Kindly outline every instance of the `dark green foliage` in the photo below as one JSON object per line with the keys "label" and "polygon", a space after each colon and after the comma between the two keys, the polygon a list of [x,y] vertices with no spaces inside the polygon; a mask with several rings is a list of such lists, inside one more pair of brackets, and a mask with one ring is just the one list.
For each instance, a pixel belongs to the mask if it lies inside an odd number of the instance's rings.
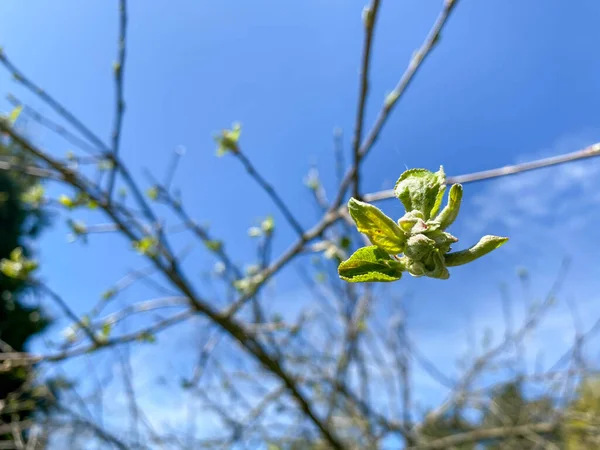
{"label": "dark green foliage", "polygon": [[[16,247],[22,247],[25,254],[30,254],[30,240],[36,236],[46,223],[46,217],[36,208],[30,207],[21,201],[21,194],[36,181],[15,172],[0,171],[0,259],[7,258]],[[25,281],[0,275],[0,340],[4,343],[0,347],[0,351],[10,351],[21,352],[26,350],[28,342],[32,337],[42,332],[49,325],[49,320],[38,308],[27,305],[24,301],[25,295],[32,293]],[[41,388],[35,388],[32,369],[22,367],[0,372],[0,400],[6,401],[8,411],[23,409],[12,414],[0,414],[0,422],[9,422],[15,419],[22,420],[31,415],[36,407]],[[18,149],[8,143],[0,144],[0,156],[4,159],[13,159],[19,155]],[[10,435],[0,436],[0,440],[13,439]]]}

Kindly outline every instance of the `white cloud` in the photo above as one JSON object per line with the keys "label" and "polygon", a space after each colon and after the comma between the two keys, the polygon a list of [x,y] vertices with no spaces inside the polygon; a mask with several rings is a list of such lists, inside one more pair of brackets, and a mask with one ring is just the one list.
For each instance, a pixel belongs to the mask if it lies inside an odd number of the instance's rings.
{"label": "white cloud", "polygon": [[[547,234],[557,232],[559,228],[581,228],[589,218],[582,217],[581,212],[590,206],[600,204],[600,159],[587,159],[498,179],[488,182],[478,195],[473,197],[470,205],[474,207],[477,219],[470,222],[471,231],[478,234],[493,224],[500,224],[508,228],[531,229]],[[523,155],[517,162],[531,161],[540,158],[572,152],[583,148],[597,141],[600,132],[583,132],[578,134],[561,138],[550,148],[536,154]]]}

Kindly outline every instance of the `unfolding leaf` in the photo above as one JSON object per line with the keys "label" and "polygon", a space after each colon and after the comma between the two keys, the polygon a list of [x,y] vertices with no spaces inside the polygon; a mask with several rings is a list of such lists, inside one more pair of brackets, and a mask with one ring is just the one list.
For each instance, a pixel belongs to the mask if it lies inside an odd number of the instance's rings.
{"label": "unfolding leaf", "polygon": [[17,247],[10,253],[9,258],[11,259],[2,259],[0,262],[0,273],[4,274],[6,277],[23,280],[28,278],[29,274],[38,268],[38,263],[34,260],[26,258],[21,247]]}
{"label": "unfolding leaf", "polygon": [[222,156],[229,151],[235,153],[239,152],[238,142],[241,134],[241,124],[235,122],[231,130],[222,130],[221,134],[214,138],[218,145],[217,152],[217,156]]}
{"label": "unfolding leaf", "polygon": [[155,237],[147,236],[137,241],[132,242],[133,247],[141,254],[151,256],[155,256],[157,251],[157,245],[158,243]]}
{"label": "unfolding leaf", "polygon": [[102,329],[102,337],[106,339],[109,337],[112,329],[112,322],[108,321],[107,321],[103,324]]}
{"label": "unfolding leaf", "polygon": [[153,186],[149,188],[146,193],[149,199],[155,201],[158,199],[159,193],[159,189],[157,186]]}
{"label": "unfolding leaf", "polygon": [[441,228],[444,229],[448,228],[455,220],[457,218],[460,208],[462,198],[463,190],[461,184],[454,184],[450,189],[448,199],[448,203],[440,213],[434,220],[439,223]]}
{"label": "unfolding leaf", "polygon": [[397,254],[404,251],[406,241],[406,237],[404,233],[396,223],[375,206],[351,198],[348,203],[349,213],[357,225],[358,231],[366,235],[373,244],[390,254]]}
{"label": "unfolding leaf", "polygon": [[262,221],[261,226],[262,231],[266,233],[268,235],[272,233],[274,231],[275,225],[273,217],[269,215]]}
{"label": "unfolding leaf", "polygon": [[23,105],[18,105],[10,112],[9,116],[9,120],[11,124],[14,124],[15,123],[22,112],[23,110]]}
{"label": "unfolding leaf", "polygon": [[58,200],[59,202],[60,203],[67,208],[71,209],[75,206],[75,202],[71,198],[64,194],[60,196]]}
{"label": "unfolding leaf", "polygon": [[449,253],[445,255],[445,261],[447,266],[460,266],[471,262],[485,255],[498,248],[507,242],[509,238],[496,236],[486,235],[480,239],[480,240],[477,244],[470,248],[459,252]]}
{"label": "unfolding leaf", "polygon": [[102,293],[102,299],[105,301],[107,301],[111,299],[117,294],[117,290],[114,288],[110,288],[108,289]]}
{"label": "unfolding leaf", "polygon": [[442,201],[445,190],[445,174],[442,166],[438,172],[433,173],[425,169],[411,169],[406,171],[401,175],[396,184],[394,190],[396,197],[400,199],[404,206],[407,212],[415,210],[421,211],[425,221],[437,214]]}
{"label": "unfolding leaf", "polygon": [[341,279],[351,282],[387,282],[399,280],[405,267],[398,261],[393,259],[384,251],[375,245],[358,249],[349,259],[341,263],[338,268],[338,273]]}
{"label": "unfolding leaf", "polygon": [[206,247],[210,250],[215,252],[221,250],[223,245],[222,241],[216,240],[206,240],[205,243]]}

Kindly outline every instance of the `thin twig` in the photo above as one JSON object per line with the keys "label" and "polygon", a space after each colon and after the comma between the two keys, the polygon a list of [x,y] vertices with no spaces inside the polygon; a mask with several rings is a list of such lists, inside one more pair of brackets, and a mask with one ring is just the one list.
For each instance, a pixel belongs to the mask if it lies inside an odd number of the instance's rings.
{"label": "thin twig", "polygon": [[353,195],[356,199],[360,197],[360,146],[362,139],[362,132],[363,126],[369,87],[369,74],[372,44],[375,32],[375,28],[380,4],[380,0],[373,0],[370,6],[366,7],[363,12],[363,19],[365,30],[365,34],[363,48],[361,69],[358,107],[355,125],[355,129],[352,146],[353,148],[353,163],[356,168],[353,178]]}
{"label": "thin twig", "polygon": [[[598,142],[578,151],[518,164],[472,173],[447,178],[446,184],[453,184],[458,183],[463,184],[492,179],[518,174],[543,168],[585,159],[600,156],[600,142]],[[395,198],[393,189],[366,194],[363,199],[368,202],[374,202],[391,198]]]}
{"label": "thin twig", "polygon": [[458,4],[458,0],[445,0],[443,8],[432,28],[421,47],[413,54],[408,67],[392,92],[386,98],[383,106],[373,126],[365,139],[361,145],[355,162],[342,181],[338,195],[333,204],[336,207],[342,203],[346,190],[354,179],[362,161],[369,152],[378,138],[394,107],[402,96],[427,57],[439,41],[443,29],[447,23],[453,9]]}
{"label": "thin twig", "polygon": [[14,107],[23,106],[23,113],[29,116],[35,121],[63,138],[68,142],[74,145],[89,154],[96,154],[102,149],[95,147],[88,142],[82,139],[69,131],[64,127],[48,118],[40,113],[32,107],[23,103],[14,94],[8,94],[6,98]]}
{"label": "thin twig", "polygon": [[[119,150],[122,126],[123,119],[125,108],[125,103],[123,94],[124,74],[126,59],[127,16],[127,0],[120,0],[119,5],[119,24],[118,61],[114,67],[115,82],[116,88],[115,121],[112,136],[112,153],[115,159],[119,155]],[[110,203],[116,178],[117,166],[111,169],[109,176],[109,182],[107,192],[107,198]]]}
{"label": "thin twig", "polygon": [[290,225],[300,237],[304,233],[303,228],[282,199],[270,183],[266,181],[264,177],[257,171],[251,162],[241,151],[234,152],[234,154],[240,161],[248,173],[262,188],[273,201]]}

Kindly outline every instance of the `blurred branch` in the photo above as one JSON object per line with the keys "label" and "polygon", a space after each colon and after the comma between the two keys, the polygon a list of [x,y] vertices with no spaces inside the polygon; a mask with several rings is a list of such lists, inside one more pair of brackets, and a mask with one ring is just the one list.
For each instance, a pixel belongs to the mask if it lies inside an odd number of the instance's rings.
{"label": "blurred branch", "polygon": [[398,100],[402,97],[410,83],[427,57],[433,49],[440,39],[441,33],[447,22],[454,8],[458,4],[458,0],[444,0],[444,6],[441,12],[424,42],[420,48],[413,55],[407,69],[392,92],[386,98],[383,106],[373,126],[365,139],[361,145],[352,167],[346,174],[342,182],[337,196],[333,203],[333,207],[336,208],[341,205],[347,189],[354,179],[359,169],[360,164],[372,148]]}
{"label": "blurred branch", "polygon": [[422,450],[449,449],[461,444],[479,442],[494,439],[505,439],[511,437],[525,437],[532,433],[550,433],[558,429],[557,423],[540,423],[536,424],[513,426],[509,426],[485,429],[478,429],[473,431],[451,435],[425,444],[420,444],[409,448],[408,450]]}
{"label": "blurred branch", "polygon": [[89,154],[97,154],[99,150],[98,148],[91,145],[86,141],[69,131],[61,125],[51,120],[40,113],[32,107],[21,102],[17,97],[10,93],[6,98],[15,107],[23,106],[23,112],[39,124],[60,136],[70,143],[74,145]]}
{"label": "blurred branch", "polygon": [[293,229],[294,229],[299,236],[303,236],[303,228],[282,199],[270,183],[268,183],[265,179],[254,167],[250,160],[240,150],[234,153],[234,154],[244,167],[248,173],[267,194],[275,204]]}
{"label": "blurred branch", "polygon": [[[600,142],[598,142],[578,151],[519,164],[483,171],[451,177],[447,177],[446,184],[450,185],[457,183],[463,184],[492,179],[512,175],[518,174],[543,168],[589,158],[600,156]],[[374,202],[391,198],[395,198],[393,189],[366,194],[363,199],[368,202]]]}
{"label": "blurred branch", "polygon": [[[125,108],[125,103],[123,95],[124,74],[126,59],[127,16],[127,0],[119,0],[119,23],[118,60],[114,66],[114,71],[116,90],[116,104],[115,121],[112,136],[112,152],[116,160],[119,151],[122,125]],[[116,177],[117,168],[115,165],[110,172],[109,179],[109,183],[107,193],[107,199],[110,203]]]}
{"label": "blurred branch", "polygon": [[353,195],[356,199],[360,198],[360,146],[362,139],[362,131],[366,106],[366,101],[368,96],[370,59],[372,46],[377,18],[380,4],[380,0],[373,0],[370,5],[363,10],[363,24],[365,28],[365,34],[363,47],[358,107],[355,125],[355,129],[352,146],[353,150],[353,164],[356,169],[353,178],[353,184],[354,186]]}

